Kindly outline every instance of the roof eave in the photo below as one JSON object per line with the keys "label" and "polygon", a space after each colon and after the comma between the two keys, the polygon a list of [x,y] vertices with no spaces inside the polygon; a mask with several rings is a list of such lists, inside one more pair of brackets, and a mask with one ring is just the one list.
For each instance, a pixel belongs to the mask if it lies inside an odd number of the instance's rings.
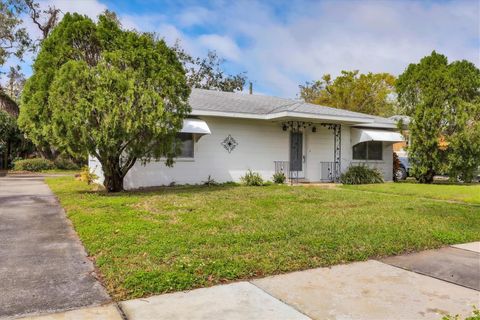
{"label": "roof eave", "polygon": [[294,120],[317,122],[333,122],[349,124],[358,124],[373,123],[374,119],[359,117],[335,116],[328,115],[310,114],[294,112],[288,112],[288,111],[270,114],[261,114],[243,113],[225,112],[213,111],[194,109],[191,113],[192,115],[201,116],[205,116],[222,117],[231,118],[254,119],[260,120],[283,121]]}
{"label": "roof eave", "polygon": [[337,116],[316,114],[312,114],[296,112],[284,111],[286,112],[281,112],[267,115],[269,120],[294,120],[326,122],[334,122],[339,123],[352,124],[369,123],[374,121],[373,119],[366,117],[341,116]]}

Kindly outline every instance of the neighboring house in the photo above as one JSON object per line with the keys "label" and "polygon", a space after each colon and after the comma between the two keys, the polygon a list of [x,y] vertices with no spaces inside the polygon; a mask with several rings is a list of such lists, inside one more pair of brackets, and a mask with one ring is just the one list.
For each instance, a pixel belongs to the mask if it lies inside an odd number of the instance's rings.
{"label": "neighboring house", "polygon": [[[202,184],[209,176],[217,182],[238,181],[249,169],[259,173],[266,180],[271,180],[275,172],[282,171],[292,180],[305,182],[338,181],[340,174],[352,165],[363,164],[377,168],[383,173],[385,180],[392,180],[393,160],[392,144],[404,140],[397,131],[395,121],[380,117],[306,103],[301,101],[266,96],[193,89],[189,100],[192,110],[190,118],[184,120],[184,126],[179,136],[183,142],[182,150],[173,167],[166,167],[163,161],[152,161],[144,166],[138,161],[125,177],[124,188],[129,189],[172,184]],[[89,166],[98,176],[102,177],[101,164],[94,158],[89,158]]]}

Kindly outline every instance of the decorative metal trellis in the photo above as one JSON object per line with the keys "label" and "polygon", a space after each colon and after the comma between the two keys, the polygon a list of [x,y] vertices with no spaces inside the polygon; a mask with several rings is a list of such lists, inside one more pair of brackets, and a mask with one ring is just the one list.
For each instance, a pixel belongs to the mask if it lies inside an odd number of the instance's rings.
{"label": "decorative metal trellis", "polygon": [[230,153],[235,149],[238,144],[238,142],[229,134],[221,143],[222,146]]}
{"label": "decorative metal trellis", "polygon": [[301,128],[302,129],[305,129],[313,125],[314,124],[310,122],[298,121],[286,121],[288,122],[283,122],[282,125],[283,130],[286,131],[289,129],[293,132],[299,132]]}
{"label": "decorative metal trellis", "polygon": [[341,168],[341,125],[339,124],[320,124],[324,127],[328,129],[333,131],[334,139],[334,162],[332,166],[333,168],[332,177],[334,182],[339,182],[340,180]]}

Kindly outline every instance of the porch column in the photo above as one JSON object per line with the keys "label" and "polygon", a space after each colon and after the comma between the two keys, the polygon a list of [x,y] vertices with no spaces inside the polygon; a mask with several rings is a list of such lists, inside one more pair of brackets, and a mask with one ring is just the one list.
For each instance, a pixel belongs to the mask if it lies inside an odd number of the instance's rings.
{"label": "porch column", "polygon": [[334,149],[333,156],[334,160],[333,165],[333,177],[332,177],[334,182],[338,182],[340,181],[341,169],[341,124],[320,124],[330,130],[332,130],[334,139]]}

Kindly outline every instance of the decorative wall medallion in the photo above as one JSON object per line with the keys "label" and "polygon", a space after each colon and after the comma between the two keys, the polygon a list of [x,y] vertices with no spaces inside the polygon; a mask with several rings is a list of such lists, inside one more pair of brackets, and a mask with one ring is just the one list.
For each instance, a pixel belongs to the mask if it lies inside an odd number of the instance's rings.
{"label": "decorative wall medallion", "polygon": [[233,151],[238,144],[234,138],[229,134],[223,141],[221,144],[225,148],[230,154],[232,150]]}

